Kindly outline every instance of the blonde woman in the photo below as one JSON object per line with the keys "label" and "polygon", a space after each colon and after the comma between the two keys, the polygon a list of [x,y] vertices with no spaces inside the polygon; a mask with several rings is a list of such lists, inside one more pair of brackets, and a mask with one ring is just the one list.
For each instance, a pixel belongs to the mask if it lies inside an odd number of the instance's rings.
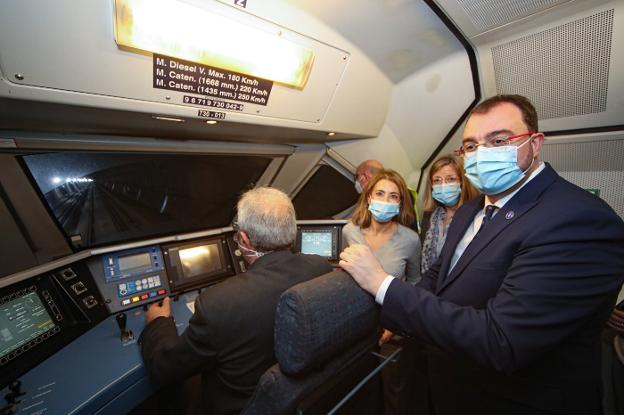
{"label": "blonde woman", "polygon": [[430,168],[423,201],[424,211],[421,234],[423,238],[421,264],[421,272],[424,274],[438,258],[445,241],[448,228],[457,209],[469,200],[480,194],[465,177],[462,159],[453,155],[447,155],[437,159]]}

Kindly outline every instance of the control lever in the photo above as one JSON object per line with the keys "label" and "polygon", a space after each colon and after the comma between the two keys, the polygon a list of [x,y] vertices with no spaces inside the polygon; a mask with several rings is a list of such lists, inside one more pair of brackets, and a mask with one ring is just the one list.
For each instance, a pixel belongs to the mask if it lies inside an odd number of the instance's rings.
{"label": "control lever", "polygon": [[11,415],[17,413],[17,404],[21,402],[18,398],[26,393],[21,391],[21,381],[15,380],[9,384],[8,388],[10,392],[4,396],[7,403],[7,405],[0,409],[0,415]]}
{"label": "control lever", "polygon": [[122,312],[116,315],[116,320],[118,325],[121,332],[120,339],[121,337],[122,342],[126,342],[131,340],[134,338],[133,335],[132,331],[127,329],[126,326],[127,321],[127,317],[125,313]]}

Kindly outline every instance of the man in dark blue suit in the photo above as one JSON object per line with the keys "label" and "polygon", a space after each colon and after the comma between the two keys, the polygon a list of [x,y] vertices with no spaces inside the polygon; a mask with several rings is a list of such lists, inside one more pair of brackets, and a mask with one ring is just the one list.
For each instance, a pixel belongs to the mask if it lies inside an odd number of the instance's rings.
{"label": "man in dark blue suit", "polygon": [[601,414],[600,333],[611,311],[624,278],[624,223],[601,199],[564,180],[547,164],[539,159],[544,136],[538,132],[536,110],[526,98],[515,95],[491,97],[473,110],[465,127],[462,148],[467,176],[485,195],[460,208],[453,219],[440,258],[416,287],[406,284],[385,273],[368,248],[360,245],[350,247],[341,254],[341,266],[382,305],[382,324],[390,330],[408,335],[426,343],[430,400],[436,415],[467,413],[494,414]]}

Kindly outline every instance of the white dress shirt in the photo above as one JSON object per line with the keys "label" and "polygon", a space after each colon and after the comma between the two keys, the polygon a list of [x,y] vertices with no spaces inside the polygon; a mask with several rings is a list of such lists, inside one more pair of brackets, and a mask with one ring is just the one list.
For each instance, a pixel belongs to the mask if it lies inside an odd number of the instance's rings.
{"label": "white dress shirt", "polygon": [[[484,206],[475,216],[471,225],[469,226],[464,235],[456,247],[451,262],[448,273],[452,270],[467,247],[473,239],[479,230],[483,221],[485,214],[485,207],[489,205],[493,204],[499,208],[494,211],[493,216],[514,196],[528,183],[532,180],[545,168],[545,164],[542,161],[539,166],[532,173],[529,177],[518,189],[493,203],[492,203],[487,195],[485,197],[485,202]],[[388,275],[381,284],[375,296],[375,300],[378,304],[382,305],[387,290],[394,277],[392,275]]]}

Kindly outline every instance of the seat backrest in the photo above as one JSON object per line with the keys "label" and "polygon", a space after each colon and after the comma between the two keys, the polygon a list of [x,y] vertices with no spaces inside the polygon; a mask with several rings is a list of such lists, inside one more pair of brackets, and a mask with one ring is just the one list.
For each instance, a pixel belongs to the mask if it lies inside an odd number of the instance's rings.
{"label": "seat backrest", "polygon": [[325,382],[335,376],[374,345],[378,336],[378,326],[379,312],[373,298],[358,286],[350,276],[342,271],[335,271],[297,285],[283,293],[277,306],[275,329],[275,352],[278,363],[265,372],[259,382],[249,403],[242,413],[246,415],[265,414],[284,414],[293,413],[298,403]]}

